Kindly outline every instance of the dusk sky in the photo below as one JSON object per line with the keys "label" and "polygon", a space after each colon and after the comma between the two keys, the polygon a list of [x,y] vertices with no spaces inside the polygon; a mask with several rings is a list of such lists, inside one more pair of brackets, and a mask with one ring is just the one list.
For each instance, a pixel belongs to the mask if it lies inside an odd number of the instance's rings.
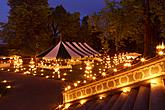
{"label": "dusk sky", "polygon": [[[105,3],[104,5],[104,0],[49,0],[49,3],[51,7],[54,7],[58,5],[62,4],[67,11],[72,12],[79,12],[81,13],[81,17],[87,15],[89,15],[95,12],[97,12],[104,7]],[[7,0],[0,0],[0,22],[7,22],[7,19],[9,8],[7,5]]]}

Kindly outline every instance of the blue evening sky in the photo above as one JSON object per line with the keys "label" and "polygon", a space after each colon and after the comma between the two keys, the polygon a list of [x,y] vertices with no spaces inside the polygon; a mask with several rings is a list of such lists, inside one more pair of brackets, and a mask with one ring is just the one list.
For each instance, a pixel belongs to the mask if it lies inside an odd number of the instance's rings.
{"label": "blue evening sky", "polygon": [[[51,7],[56,7],[58,5],[62,4],[67,11],[72,12],[79,12],[81,13],[81,17],[87,15],[89,15],[95,12],[97,12],[104,7],[104,0],[49,0],[49,3]],[[7,22],[7,18],[9,10],[9,7],[7,5],[7,0],[0,0],[0,22]]]}

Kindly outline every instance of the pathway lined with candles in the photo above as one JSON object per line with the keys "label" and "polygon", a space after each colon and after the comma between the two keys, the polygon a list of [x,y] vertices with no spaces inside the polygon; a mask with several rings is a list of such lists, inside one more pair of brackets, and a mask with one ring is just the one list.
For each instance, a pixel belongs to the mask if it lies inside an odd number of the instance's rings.
{"label": "pathway lined with candles", "polygon": [[60,101],[62,104],[62,85],[61,81],[53,80],[37,77],[23,75],[22,73],[6,72],[0,72],[0,80],[4,80],[11,81],[13,86],[12,87],[7,94],[7,95],[1,98],[0,99],[0,110],[53,110],[56,106],[60,104]]}

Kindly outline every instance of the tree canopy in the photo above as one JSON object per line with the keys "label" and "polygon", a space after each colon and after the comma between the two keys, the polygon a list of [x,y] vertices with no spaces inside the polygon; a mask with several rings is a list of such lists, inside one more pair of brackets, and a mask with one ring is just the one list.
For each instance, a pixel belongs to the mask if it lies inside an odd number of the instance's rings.
{"label": "tree canopy", "polygon": [[[102,42],[103,47],[107,50],[110,51],[111,47],[114,47],[114,43],[116,48],[116,52],[122,52],[124,47],[125,49],[123,50],[132,51],[138,51],[142,53],[143,52],[144,44],[148,42],[152,43],[148,46],[152,46],[152,48],[155,48],[155,46],[159,41],[160,43],[160,39],[164,38],[164,22],[163,22],[165,11],[164,9],[165,5],[165,1],[163,0],[122,0],[118,1],[112,0],[105,0],[106,4],[106,7],[99,12],[99,13],[92,16],[95,22],[96,26],[98,30],[102,30],[103,34],[99,36]],[[144,37],[146,33],[147,33],[151,32],[150,37],[153,38],[149,41],[144,41]],[[147,6],[146,1],[148,1],[149,9],[147,13]],[[132,45],[132,43],[134,44],[136,45]],[[145,23],[148,22],[148,24]],[[148,36],[147,39],[149,39]]]}
{"label": "tree canopy", "polygon": [[10,10],[9,19],[6,28],[8,38],[8,42],[11,50],[14,51],[19,54],[26,55],[35,55],[37,51],[48,48],[49,45],[51,40],[49,31],[47,27],[47,21],[48,21],[47,17],[49,13],[49,9],[48,5],[47,0],[23,0],[20,1],[16,0],[9,0],[8,3],[11,8]]}

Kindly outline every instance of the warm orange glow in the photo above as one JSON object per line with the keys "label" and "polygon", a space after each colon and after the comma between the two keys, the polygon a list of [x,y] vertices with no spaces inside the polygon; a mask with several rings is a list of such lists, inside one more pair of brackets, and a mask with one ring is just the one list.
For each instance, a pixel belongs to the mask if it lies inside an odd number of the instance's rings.
{"label": "warm orange glow", "polygon": [[65,76],[68,74],[66,73],[62,74]]}
{"label": "warm orange glow", "polygon": [[60,79],[63,81],[66,79],[64,78]]}
{"label": "warm orange glow", "polygon": [[65,104],[65,109],[68,109],[71,104],[70,103],[66,103],[68,104]]}
{"label": "warm orange glow", "polygon": [[117,69],[116,68],[112,71],[117,72]]}
{"label": "warm orange glow", "polygon": [[45,71],[43,70],[42,68],[41,72]]}
{"label": "warm orange glow", "polygon": [[165,49],[164,43],[162,41],[162,44],[157,46],[156,45],[156,49]]}
{"label": "warm orange glow", "polygon": [[91,78],[94,80],[97,78],[94,76]]}
{"label": "warm orange glow", "polygon": [[86,83],[86,80],[84,80],[83,83]]}
{"label": "warm orange glow", "polygon": [[64,105],[59,105],[58,108],[60,108]]}
{"label": "warm orange glow", "polygon": [[145,58],[141,58],[141,62],[145,62]]}
{"label": "warm orange glow", "polygon": [[87,102],[87,99],[82,99],[84,100],[80,100],[80,104],[82,105]]}
{"label": "warm orange glow", "polygon": [[74,86],[77,87],[79,85],[76,83],[74,83]]}
{"label": "warm orange glow", "polygon": [[71,89],[71,86],[68,86],[67,89]]}
{"label": "warm orange glow", "polygon": [[164,80],[160,79],[151,79],[150,82],[152,84],[163,84],[162,80],[163,81]]}
{"label": "warm orange glow", "polygon": [[124,93],[126,93],[130,92],[130,88],[128,87],[122,89]]}
{"label": "warm orange glow", "polygon": [[46,78],[49,78],[49,76],[46,76]]}
{"label": "warm orange glow", "polygon": [[103,71],[102,76],[106,76],[106,73],[104,72]]}
{"label": "warm orange glow", "polygon": [[104,98],[101,96],[98,98],[101,100]]}
{"label": "warm orange glow", "polygon": [[6,83],[7,83],[7,80],[4,80],[1,82]]}
{"label": "warm orange glow", "polygon": [[12,87],[9,85],[5,87],[8,89],[10,89]]}
{"label": "warm orange glow", "polygon": [[131,65],[131,63],[125,63],[124,66],[126,67],[130,67]]}
{"label": "warm orange glow", "polygon": [[160,56],[164,54],[164,52],[163,51],[159,51],[158,53]]}

